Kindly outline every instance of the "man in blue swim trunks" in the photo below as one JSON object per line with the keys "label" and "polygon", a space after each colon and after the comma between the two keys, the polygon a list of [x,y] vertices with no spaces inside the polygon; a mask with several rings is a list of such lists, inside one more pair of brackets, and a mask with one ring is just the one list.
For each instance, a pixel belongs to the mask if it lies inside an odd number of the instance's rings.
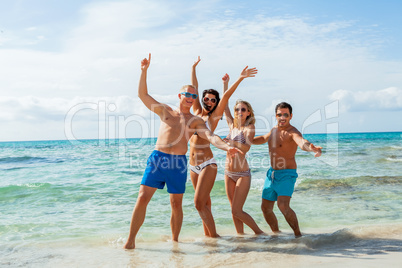
{"label": "man in blue swim trunks", "polygon": [[300,231],[296,214],[290,207],[290,200],[293,193],[296,180],[298,176],[296,171],[297,167],[295,159],[295,155],[298,147],[305,151],[310,151],[315,153],[315,157],[320,157],[322,147],[317,147],[302,137],[301,133],[293,126],[289,123],[292,118],[292,108],[290,104],[283,102],[277,105],[275,109],[276,117],[278,123],[269,133],[254,138],[253,144],[263,144],[267,142],[269,151],[271,166],[267,173],[267,177],[264,184],[262,195],[262,203],[261,207],[265,219],[274,233],[279,233],[278,221],[273,211],[275,200],[278,204],[278,207],[293,230],[296,238],[302,236]]}
{"label": "man in blue swim trunks", "polygon": [[138,95],[147,108],[158,115],[161,119],[161,123],[155,149],[148,159],[146,168],[141,183],[137,200],[134,209],[131,222],[129,236],[124,248],[129,249],[135,248],[135,239],[137,234],[145,219],[146,210],[147,206],[156,190],[163,189],[165,184],[167,185],[167,190],[170,194],[170,201],[172,210],[171,223],[172,236],[173,241],[178,241],[178,237],[181,229],[183,219],[182,202],[187,176],[187,160],[185,155],[188,147],[188,141],[196,130],[199,137],[209,140],[215,146],[220,149],[227,151],[233,155],[241,151],[236,148],[230,147],[220,138],[209,131],[206,127],[205,123],[202,118],[192,115],[190,111],[194,101],[197,97],[194,87],[190,85],[183,86],[178,95],[180,101],[179,108],[175,110],[165,104],[158,102],[148,94],[147,84],[146,80],[147,76],[147,70],[150,64],[151,54],[149,54],[149,58],[141,61],[141,73],[138,91]]}

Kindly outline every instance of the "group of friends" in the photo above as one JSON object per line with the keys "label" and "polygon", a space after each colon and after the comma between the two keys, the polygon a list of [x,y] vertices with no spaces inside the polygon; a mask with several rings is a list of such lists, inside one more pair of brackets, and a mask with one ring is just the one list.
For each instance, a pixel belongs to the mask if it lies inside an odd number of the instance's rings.
{"label": "group of friends", "polygon": [[[228,106],[229,99],[243,80],[256,75],[258,69],[245,67],[236,81],[229,87],[229,75],[225,74],[222,79],[224,91],[221,99],[218,91],[211,89],[204,90],[200,103],[196,68],[200,61],[200,57],[195,61],[192,67],[191,85],[183,85],[178,96],[180,102],[177,110],[154,99],[148,92],[147,83],[147,73],[151,60],[151,54],[141,61],[141,73],[138,90],[138,96],[148,109],[160,116],[161,123],[155,148],[148,159],[131,220],[129,236],[124,248],[129,249],[135,248],[135,241],[137,234],[145,219],[147,206],[157,189],[163,189],[165,185],[170,196],[172,241],[178,241],[183,219],[182,201],[187,179],[187,166],[190,166],[190,176],[195,191],[194,200],[195,206],[202,220],[205,237],[219,237],[211,210],[210,194],[216,178],[218,166],[209,144],[227,152],[225,167],[225,189],[231,208],[234,225],[238,234],[244,234],[244,223],[258,235],[264,233],[249,214],[243,209],[251,184],[251,174],[246,155],[251,146],[268,143],[271,166],[267,172],[262,194],[262,212],[273,233],[279,233],[278,221],[273,211],[275,201],[294,233],[295,237],[301,236],[296,213],[289,207],[297,176],[295,156],[298,147],[306,151],[314,152],[316,157],[320,156],[322,147],[315,146],[304,138],[298,130],[289,123],[292,118],[292,106],[285,102],[279,103],[275,109],[277,124],[267,134],[255,137],[255,120],[253,108],[248,101],[237,100],[232,114]],[[222,139],[214,133],[219,121],[224,114],[230,130],[228,137]],[[189,141],[190,142],[189,165],[186,156]],[[194,114],[189,111],[192,107]]]}

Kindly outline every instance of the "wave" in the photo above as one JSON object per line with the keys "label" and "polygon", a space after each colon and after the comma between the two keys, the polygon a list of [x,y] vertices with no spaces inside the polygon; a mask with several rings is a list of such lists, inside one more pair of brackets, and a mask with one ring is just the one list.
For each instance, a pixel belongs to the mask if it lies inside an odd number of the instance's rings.
{"label": "wave", "polygon": [[0,158],[0,164],[17,163],[27,163],[38,162],[46,160],[46,158],[40,157],[22,156],[20,157],[10,157]]}
{"label": "wave", "polygon": [[398,158],[400,157],[393,155],[384,159],[391,162],[402,162],[402,158]]}
{"label": "wave", "polygon": [[12,170],[24,168],[28,166],[33,165],[40,163],[60,163],[64,162],[64,160],[57,158],[54,159],[42,157],[24,156],[21,156],[17,157],[8,157],[0,158],[0,169],[3,170],[10,171]]}
{"label": "wave", "polygon": [[4,200],[5,201],[14,198],[24,198],[29,196],[33,193],[27,190],[31,190],[34,188],[37,190],[44,190],[49,189],[52,185],[49,183],[26,183],[28,184],[15,185],[11,185],[0,187],[0,201]]}
{"label": "wave", "polygon": [[325,190],[336,189],[347,189],[347,188],[351,189],[355,187],[365,186],[384,185],[398,185],[402,184],[402,176],[359,176],[355,177],[336,179],[304,179],[300,180],[296,189],[299,191],[312,190],[314,189],[319,190],[327,189]]}

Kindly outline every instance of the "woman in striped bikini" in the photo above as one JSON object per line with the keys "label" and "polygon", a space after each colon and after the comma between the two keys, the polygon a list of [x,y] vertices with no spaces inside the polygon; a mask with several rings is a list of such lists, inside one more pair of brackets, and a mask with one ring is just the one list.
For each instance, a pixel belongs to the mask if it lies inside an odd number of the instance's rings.
{"label": "woman in striped bikini", "polygon": [[[217,172],[217,163],[213,156],[212,151],[210,147],[210,143],[194,134],[190,141],[190,150],[189,159],[190,175],[195,191],[194,200],[195,206],[198,211],[203,223],[204,231],[205,235],[209,237],[218,237],[213,216],[211,210],[211,204],[210,193],[214,184]],[[232,95],[242,80],[248,77],[254,77],[258,69],[245,67],[239,77],[233,85],[228,89],[229,76],[227,74],[222,78],[225,91],[220,101],[219,97],[219,93],[213,89],[204,90],[202,96],[202,107],[198,98],[194,101],[193,108],[194,114],[201,117],[205,122],[207,127],[213,132],[216,128],[218,123],[222,116],[230,96]],[[200,61],[200,56],[192,67],[192,76],[191,81],[196,90],[198,96],[198,81],[196,75],[196,67]]]}
{"label": "woman in striped bikini", "polygon": [[225,170],[225,189],[231,206],[232,216],[236,230],[238,234],[244,234],[244,224],[248,225],[256,234],[262,234],[264,233],[258,226],[252,217],[242,209],[250,189],[251,177],[250,169],[246,159],[246,154],[250,148],[255,134],[255,121],[253,109],[247,101],[239,100],[235,103],[234,112],[234,119],[232,116],[228,105],[225,110],[225,116],[231,131],[225,140],[232,146],[239,148],[244,154],[237,154],[234,158],[227,154]]}

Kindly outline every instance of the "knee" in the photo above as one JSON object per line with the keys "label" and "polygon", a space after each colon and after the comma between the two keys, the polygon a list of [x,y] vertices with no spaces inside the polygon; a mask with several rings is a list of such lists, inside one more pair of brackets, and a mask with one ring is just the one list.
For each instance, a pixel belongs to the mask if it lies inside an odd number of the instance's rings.
{"label": "knee", "polygon": [[150,197],[144,193],[142,192],[140,192],[137,199],[136,205],[139,206],[147,206],[148,202],[149,204],[150,198]]}
{"label": "knee", "polygon": [[176,210],[175,211],[183,209],[182,208],[182,202],[177,200],[171,200],[171,206],[172,210]]}
{"label": "knee", "polygon": [[242,210],[237,208],[232,208],[232,213],[233,217],[238,218],[241,216],[242,212]]}
{"label": "knee", "polygon": [[203,203],[203,201],[199,199],[195,199],[194,201],[195,207],[197,210],[198,211],[204,210],[203,209],[205,206],[206,205],[204,201]]}
{"label": "knee", "polygon": [[287,214],[290,209],[289,204],[285,203],[278,203],[278,207],[282,214],[285,215]]}
{"label": "knee", "polygon": [[273,212],[273,208],[265,205],[263,204],[261,204],[261,209],[264,214],[268,214]]}

